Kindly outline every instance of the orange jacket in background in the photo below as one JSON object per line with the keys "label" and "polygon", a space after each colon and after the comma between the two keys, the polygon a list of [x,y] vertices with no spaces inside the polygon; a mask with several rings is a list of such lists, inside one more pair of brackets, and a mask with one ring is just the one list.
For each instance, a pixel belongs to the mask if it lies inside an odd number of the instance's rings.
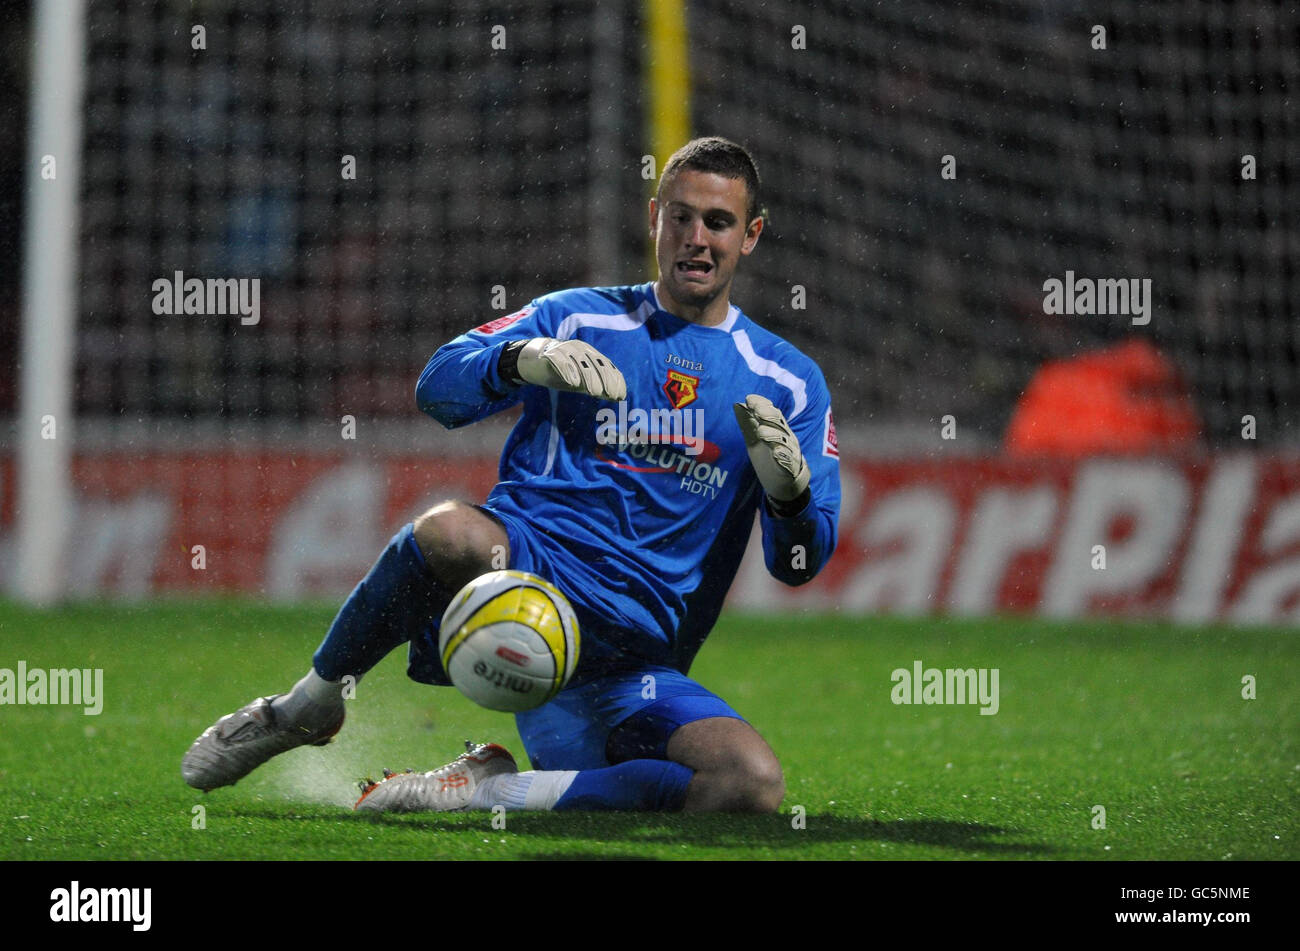
{"label": "orange jacket in background", "polygon": [[1202,428],[1195,409],[1173,363],[1146,340],[1133,339],[1112,347],[1046,363],[1037,371],[1017,405],[1006,434],[1004,448],[1011,455],[1045,454],[1079,456],[1101,453],[1142,453],[1180,450],[1198,447]]}

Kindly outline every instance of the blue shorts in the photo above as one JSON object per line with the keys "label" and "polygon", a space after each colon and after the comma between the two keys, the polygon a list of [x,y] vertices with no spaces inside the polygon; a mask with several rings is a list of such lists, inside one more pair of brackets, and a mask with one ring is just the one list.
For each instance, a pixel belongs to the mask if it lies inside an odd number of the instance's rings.
{"label": "blue shorts", "polygon": [[[725,702],[678,670],[620,651],[597,635],[611,626],[609,620],[599,615],[579,597],[571,597],[581,634],[579,667],[570,683],[556,698],[541,707],[515,716],[533,770],[577,770],[599,768],[634,759],[666,759],[666,748],[673,731],[686,723],[713,717],[744,719]],[[563,553],[552,550],[517,520],[478,507],[505,527],[510,546],[509,568],[535,573],[564,589]],[[428,684],[449,684],[438,657],[436,620],[422,638],[411,640],[408,676]]]}
{"label": "blue shorts", "polygon": [[[474,506],[502,526],[506,532],[510,554],[506,567],[535,574],[557,585],[568,597],[578,619],[580,635],[579,665],[570,683],[575,685],[612,670],[628,667],[628,657],[605,643],[598,633],[610,627],[609,622],[593,609],[567,584],[568,576],[562,559],[565,555],[545,545],[529,525],[481,506]],[[407,674],[412,680],[432,685],[450,685],[451,681],[443,669],[438,648],[442,603],[440,609],[432,611],[432,617],[419,636],[410,639]],[[445,598],[448,603],[455,592],[446,591]],[[633,664],[644,658],[632,658]]]}
{"label": "blue shorts", "polygon": [[686,723],[713,717],[744,719],[723,700],[683,674],[670,668],[648,665],[602,676],[583,685],[567,687],[553,700],[536,709],[516,715],[516,724],[534,770],[579,770],[599,768],[634,759],[667,759],[666,748],[673,731]]}

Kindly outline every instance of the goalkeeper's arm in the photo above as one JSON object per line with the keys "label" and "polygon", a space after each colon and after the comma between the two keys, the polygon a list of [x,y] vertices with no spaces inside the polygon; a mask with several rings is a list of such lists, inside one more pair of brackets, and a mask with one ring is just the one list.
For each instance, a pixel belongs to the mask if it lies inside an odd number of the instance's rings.
{"label": "goalkeeper's arm", "polygon": [[528,383],[562,391],[582,393],[599,399],[620,400],[626,398],[626,385],[622,374],[610,360],[592,346],[582,341],[540,337],[525,341],[514,341],[503,348],[498,365],[498,371],[501,377],[517,384]]}
{"label": "goalkeeper's arm", "polygon": [[[610,360],[582,341],[561,341],[540,334],[535,310],[529,309],[510,326],[489,331],[480,328],[460,336],[439,349],[428,362],[416,386],[417,407],[451,429],[483,419],[520,401],[523,384],[532,383],[560,390],[584,393],[604,399],[625,398],[625,380]],[[501,341],[496,334],[513,336]]]}
{"label": "goalkeeper's arm", "polygon": [[[817,471],[811,469],[795,432],[782,412],[770,401],[760,395],[749,395],[744,404],[733,404],[736,418],[745,440],[747,451],[765,497],[760,511],[766,567],[773,576],[787,584],[800,585],[814,578],[830,557],[836,545],[839,498],[838,458],[816,457]],[[820,414],[807,412],[799,418],[807,439],[811,438],[810,423]]]}

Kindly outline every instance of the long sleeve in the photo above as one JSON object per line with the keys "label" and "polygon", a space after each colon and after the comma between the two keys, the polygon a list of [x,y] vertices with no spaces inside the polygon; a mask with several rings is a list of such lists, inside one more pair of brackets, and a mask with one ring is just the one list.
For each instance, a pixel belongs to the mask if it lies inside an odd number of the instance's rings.
{"label": "long sleeve", "polygon": [[802,511],[790,517],[778,517],[769,512],[765,499],[760,503],[760,519],[766,567],[771,575],[787,585],[796,586],[808,582],[820,572],[835,550],[840,500],[838,448],[831,413],[829,392],[819,373],[810,383],[810,398],[808,404],[795,420],[789,420],[810,469],[810,500]]}
{"label": "long sleeve", "polygon": [[415,391],[418,408],[450,429],[476,422],[520,402],[522,387],[502,379],[498,370],[499,354],[509,342],[551,335],[544,326],[545,312],[534,303],[515,313],[489,322],[450,341],[434,354],[421,374]]}

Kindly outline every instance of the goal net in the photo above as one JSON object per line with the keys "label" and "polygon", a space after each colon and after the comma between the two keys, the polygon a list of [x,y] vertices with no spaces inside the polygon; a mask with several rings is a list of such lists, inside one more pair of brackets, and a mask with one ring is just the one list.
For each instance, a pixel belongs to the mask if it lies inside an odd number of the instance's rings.
{"label": "goal net", "polygon": [[[1300,127],[1300,11],[1291,3],[1222,4],[1192,0],[1074,4],[1037,0],[953,4],[944,0],[804,4],[693,0],[690,13],[696,128],[747,141],[761,158],[771,216],[762,258],[737,292],[747,306],[818,357],[831,380],[838,415],[850,420],[912,420],[932,428],[947,413],[987,442],[999,440],[1018,395],[1041,362],[1132,336],[1146,337],[1173,359],[1190,385],[1211,446],[1241,445],[1242,416],[1256,417],[1260,444],[1293,444],[1299,436],[1300,191],[1294,162]],[[1152,298],[1147,325],[1122,316],[1046,314],[1043,282],[1069,273],[1092,279],[1149,278]],[[806,310],[795,309],[794,285],[805,288]]]}
{"label": "goal net", "polygon": [[[1082,10],[1051,0],[794,4],[689,0],[687,18],[694,131],[730,135],[753,148],[765,177],[770,221],[754,265],[742,272],[735,297],[752,314],[807,349],[827,370],[844,423],[929,426],[949,413],[981,444],[995,445],[1026,382],[1042,361],[1138,334],[1160,346],[1187,376],[1212,446],[1235,443],[1243,415],[1256,416],[1260,444],[1295,443],[1299,340],[1297,259],[1300,16],[1292,3],[1106,2]],[[88,424],[110,420],[114,440],[131,427],[193,434],[209,425],[296,428],[346,412],[373,420],[409,418],[411,382],[430,352],[451,335],[554,287],[643,278],[644,26],[641,3],[574,2],[531,4],[295,2],[90,0],[75,408]],[[150,282],[175,276],[260,277],[260,325],[153,313]],[[1045,314],[1043,282],[1067,276],[1151,280],[1150,324],[1114,316]]]}
{"label": "goal net", "polygon": [[[623,47],[636,45],[629,12],[588,2],[512,4],[489,11],[473,3],[357,3],[352,0],[187,3],[91,0],[89,10],[77,407],[87,424],[107,419],[114,441],[141,419],[189,439],[214,424],[222,431],[252,423],[269,432],[348,414],[365,421],[412,417],[414,382],[433,350],[458,333],[518,307],[544,291],[594,280],[610,283],[641,255],[640,188],[630,156],[637,143],[639,115],[620,107],[634,101],[639,78]],[[156,313],[153,281],[259,278],[259,319]]]}

